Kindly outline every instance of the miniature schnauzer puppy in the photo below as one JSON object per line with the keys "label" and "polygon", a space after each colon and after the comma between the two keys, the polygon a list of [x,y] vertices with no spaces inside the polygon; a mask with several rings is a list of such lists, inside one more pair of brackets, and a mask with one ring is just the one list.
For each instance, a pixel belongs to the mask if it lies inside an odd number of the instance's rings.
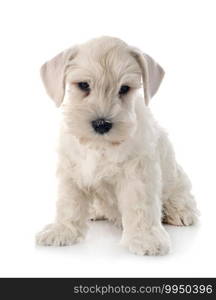
{"label": "miniature schnauzer puppy", "polygon": [[[121,244],[127,247],[133,253],[141,255],[163,255],[169,252],[170,246],[170,239],[162,223],[166,223],[179,226],[193,224],[197,219],[198,214],[195,202],[191,192],[191,184],[186,174],[176,161],[173,149],[166,133],[154,119],[148,105],[150,100],[157,91],[163,78],[164,74],[163,68],[149,56],[138,49],[128,45],[120,39],[109,37],[102,37],[68,49],[44,64],[41,69],[41,76],[48,94],[61,109],[63,115],[60,133],[58,152],[59,159],[57,174],[59,183],[56,219],[54,223],[47,226],[36,237],[37,244],[42,245],[64,246],[74,244],[85,236],[89,219],[103,217],[121,227],[123,231],[122,235]],[[143,85],[144,97],[138,92]]]}

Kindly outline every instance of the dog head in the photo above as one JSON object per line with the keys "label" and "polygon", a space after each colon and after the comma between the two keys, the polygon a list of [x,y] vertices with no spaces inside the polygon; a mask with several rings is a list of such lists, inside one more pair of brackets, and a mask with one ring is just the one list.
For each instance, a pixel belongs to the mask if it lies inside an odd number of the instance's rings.
{"label": "dog head", "polygon": [[[62,107],[66,125],[72,134],[76,136],[82,143],[92,143],[95,145],[117,145],[123,142],[135,132],[137,124],[135,109],[136,93],[141,86],[141,81],[143,85],[145,104],[148,105],[150,99],[156,92],[162,80],[164,73],[163,69],[148,55],[135,48],[129,46],[118,38],[103,37],[89,41],[85,44],[71,48],[61,53],[43,65],[41,69],[41,76],[49,96],[55,101],[56,105]],[[65,91],[67,89],[67,97],[64,97]]]}

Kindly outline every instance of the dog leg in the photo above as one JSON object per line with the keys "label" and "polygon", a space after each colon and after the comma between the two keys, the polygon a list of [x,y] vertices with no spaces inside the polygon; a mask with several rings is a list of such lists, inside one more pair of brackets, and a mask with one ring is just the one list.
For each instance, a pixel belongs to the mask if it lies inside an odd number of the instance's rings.
{"label": "dog leg", "polygon": [[199,213],[196,207],[196,202],[195,204],[194,198],[191,193],[191,184],[187,176],[181,167],[177,165],[177,175],[176,179],[175,186],[169,197],[163,201],[163,223],[179,226],[186,226],[191,225],[197,222],[197,218]]}
{"label": "dog leg", "polygon": [[87,227],[88,207],[87,199],[83,191],[76,186],[71,179],[67,178],[61,178],[59,185],[59,190],[57,206],[57,213],[56,222],[45,227],[42,231],[38,233],[36,237],[36,241],[38,245],[53,246],[64,246],[71,245],[77,242],[83,238],[86,232]]}
{"label": "dog leg", "polygon": [[169,236],[161,224],[161,216],[160,193],[158,187],[160,181],[150,178],[154,172],[154,170],[148,171],[149,178],[146,177],[145,181],[137,179],[133,181],[132,179],[124,182],[124,183],[119,194],[119,204],[122,215],[123,233],[121,244],[127,247],[133,253],[141,255],[163,255],[169,252],[170,244]]}

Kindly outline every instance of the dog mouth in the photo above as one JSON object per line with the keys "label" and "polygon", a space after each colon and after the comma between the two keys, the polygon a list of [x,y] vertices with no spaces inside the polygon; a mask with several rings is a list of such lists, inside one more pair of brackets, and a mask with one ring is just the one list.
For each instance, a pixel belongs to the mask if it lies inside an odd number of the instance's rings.
{"label": "dog mouth", "polygon": [[112,146],[117,146],[121,145],[124,141],[114,141],[110,142]]}
{"label": "dog mouth", "polygon": [[102,118],[98,118],[98,119],[92,121],[92,120],[89,121],[88,126],[90,125],[88,132],[88,133],[77,136],[79,140],[82,145],[86,145],[92,148],[97,148],[97,149],[113,147],[117,147],[123,144],[127,139],[131,137],[132,133],[132,129],[134,128],[133,124],[132,124],[128,122],[116,121],[114,122],[109,119]]}
{"label": "dog mouth", "polygon": [[126,140],[130,139],[133,134],[134,130],[134,125],[132,122],[124,121],[116,119],[103,117],[92,118],[87,120],[80,117],[79,122],[73,118],[67,119],[67,128],[70,133],[75,136],[81,145],[85,145],[89,147],[99,149],[104,148],[117,147],[124,143]]}
{"label": "dog mouth", "polygon": [[103,139],[103,141],[100,139],[96,139],[96,140],[92,138],[86,137],[78,137],[80,144],[84,145],[88,145],[92,147],[98,148],[102,148],[110,146],[115,147],[119,146],[125,141],[123,140],[111,140]]}

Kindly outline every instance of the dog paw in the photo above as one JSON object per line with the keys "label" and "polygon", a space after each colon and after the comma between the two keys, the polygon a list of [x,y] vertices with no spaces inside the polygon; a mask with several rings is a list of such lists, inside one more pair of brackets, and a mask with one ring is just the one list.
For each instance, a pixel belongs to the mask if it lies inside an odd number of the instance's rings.
{"label": "dog paw", "polygon": [[170,250],[170,240],[168,235],[166,231],[162,228],[155,228],[148,232],[143,232],[142,236],[136,236],[131,239],[127,242],[123,242],[123,243],[129,250],[131,252],[138,255],[149,255],[153,256],[158,255],[163,255],[167,254]]}
{"label": "dog paw", "polygon": [[43,230],[36,235],[36,243],[37,245],[46,246],[69,246],[74,244],[80,240],[81,236],[76,229],[73,230],[69,228],[64,225],[56,223],[48,225],[47,225]]}
{"label": "dog paw", "polygon": [[187,209],[177,210],[176,208],[175,212],[173,209],[172,212],[165,212],[165,214],[163,218],[163,223],[178,226],[187,226],[192,225],[197,223],[198,219],[198,215],[199,213],[195,210]]}

